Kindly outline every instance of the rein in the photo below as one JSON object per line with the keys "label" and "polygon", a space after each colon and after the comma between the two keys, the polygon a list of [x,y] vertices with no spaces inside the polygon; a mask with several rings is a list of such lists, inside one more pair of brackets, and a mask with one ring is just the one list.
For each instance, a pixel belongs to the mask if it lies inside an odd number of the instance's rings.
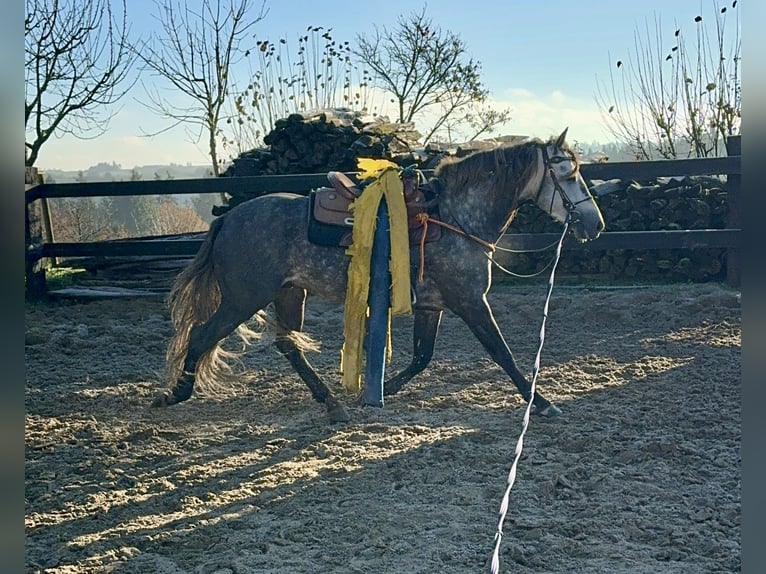
{"label": "rein", "polygon": [[419,252],[420,258],[418,280],[421,284],[424,279],[425,239],[429,222],[443,227],[470,239],[478,243],[487,249],[490,253],[494,253],[496,246],[492,243],[486,241],[457,227],[435,218],[430,217],[428,213],[424,212],[416,215],[417,220],[422,224],[423,230],[420,241],[420,248]]}
{"label": "rein", "polygon": [[564,229],[557,245],[555,257],[548,284],[547,296],[543,310],[543,317],[540,330],[538,347],[533,366],[529,400],[523,418],[522,427],[515,448],[515,456],[507,478],[507,486],[500,505],[498,524],[494,539],[494,548],[491,561],[490,574],[499,574],[500,560],[499,556],[500,546],[503,534],[503,527],[508,509],[511,490],[515,481],[518,463],[522,452],[523,440],[529,424],[534,395],[536,391],[536,382],[540,367],[540,360],[544,342],[545,328],[554,281],[555,273],[561,254],[562,246],[568,230],[570,219],[569,214],[564,223]]}
{"label": "rein", "polygon": [[500,247],[492,243],[486,241],[457,227],[437,219],[431,217],[425,212],[417,215],[416,218],[423,225],[423,230],[419,245],[419,263],[418,282],[422,283],[424,279],[425,239],[429,222],[443,227],[470,239],[480,244],[487,250],[484,254],[492,264],[505,273],[512,276],[520,278],[531,278],[539,275],[549,268],[553,261],[553,257],[542,269],[534,273],[528,274],[519,274],[506,269],[491,256],[495,251],[499,251],[517,253],[523,253],[540,252],[545,251],[556,245],[556,242],[543,248],[531,250],[515,250]]}
{"label": "rein", "polygon": [[[554,253],[554,255],[543,268],[533,273],[527,274],[521,274],[513,272],[503,266],[499,263],[489,254],[485,253],[485,255],[494,266],[508,275],[519,278],[532,278],[540,275],[551,266],[556,257]],[[529,250],[528,252],[542,251],[540,250]],[[518,253],[523,253],[526,251],[515,251]]]}

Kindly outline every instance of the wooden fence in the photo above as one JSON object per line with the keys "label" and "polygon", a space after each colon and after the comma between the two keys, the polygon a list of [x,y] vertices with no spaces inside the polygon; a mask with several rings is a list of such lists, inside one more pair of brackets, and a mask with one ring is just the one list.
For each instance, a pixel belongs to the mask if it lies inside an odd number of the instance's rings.
{"label": "wooden fence", "polygon": [[[65,243],[52,241],[46,231],[50,225],[46,199],[85,197],[238,193],[253,197],[277,191],[305,193],[310,189],[327,184],[326,174],[310,174],[143,181],[48,184],[40,182],[34,170],[28,170],[25,193],[26,292],[29,299],[44,298],[46,291],[44,269],[42,263],[43,258],[94,256],[193,256],[203,239],[154,240],[146,239],[103,241],[86,243]],[[728,157],[670,160],[582,164],[581,171],[585,180],[602,179],[643,180],[670,176],[725,175],[729,206],[729,218],[726,229],[605,232],[596,240],[586,243],[570,242],[566,249],[610,250],[615,249],[672,249],[727,248],[727,282],[736,287],[740,282],[739,257],[741,238],[739,204],[741,172],[741,145],[739,136],[731,136],[727,142]],[[503,244],[514,249],[539,249],[559,239],[556,233],[508,234]]]}

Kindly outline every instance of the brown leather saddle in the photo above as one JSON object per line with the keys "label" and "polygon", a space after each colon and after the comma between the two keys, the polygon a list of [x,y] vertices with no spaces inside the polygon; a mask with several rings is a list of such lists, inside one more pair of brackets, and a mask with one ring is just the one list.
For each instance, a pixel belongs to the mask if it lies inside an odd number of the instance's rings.
{"label": "brown leather saddle", "polygon": [[[363,193],[363,189],[342,172],[328,172],[328,180],[332,187],[322,187],[311,191],[309,195],[310,199],[308,237],[311,242],[319,245],[348,247],[352,242],[353,215],[349,210],[349,206]],[[405,203],[407,209],[409,240],[411,246],[420,245],[425,227],[425,242],[437,241],[441,235],[441,228],[436,225],[424,225],[417,215],[424,213],[434,217],[438,216],[437,195],[428,184],[419,187],[417,174],[403,176]]]}

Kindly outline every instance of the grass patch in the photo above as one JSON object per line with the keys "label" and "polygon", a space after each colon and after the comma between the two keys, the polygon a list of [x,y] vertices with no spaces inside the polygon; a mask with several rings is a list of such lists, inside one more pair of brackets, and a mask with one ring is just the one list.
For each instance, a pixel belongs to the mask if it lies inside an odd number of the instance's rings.
{"label": "grass patch", "polygon": [[47,269],[46,270],[46,282],[49,290],[61,289],[73,286],[76,282],[76,280],[88,272],[82,268],[58,267],[52,267]]}

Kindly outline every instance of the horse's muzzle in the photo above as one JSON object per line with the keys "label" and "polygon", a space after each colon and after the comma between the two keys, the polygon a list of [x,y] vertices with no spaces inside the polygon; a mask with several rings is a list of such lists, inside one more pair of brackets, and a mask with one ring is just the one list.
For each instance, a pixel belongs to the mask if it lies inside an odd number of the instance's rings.
{"label": "horse's muzzle", "polygon": [[571,229],[576,239],[581,242],[597,239],[605,227],[604,221],[599,212],[595,217],[587,216],[580,216],[580,214],[576,214],[571,223]]}

